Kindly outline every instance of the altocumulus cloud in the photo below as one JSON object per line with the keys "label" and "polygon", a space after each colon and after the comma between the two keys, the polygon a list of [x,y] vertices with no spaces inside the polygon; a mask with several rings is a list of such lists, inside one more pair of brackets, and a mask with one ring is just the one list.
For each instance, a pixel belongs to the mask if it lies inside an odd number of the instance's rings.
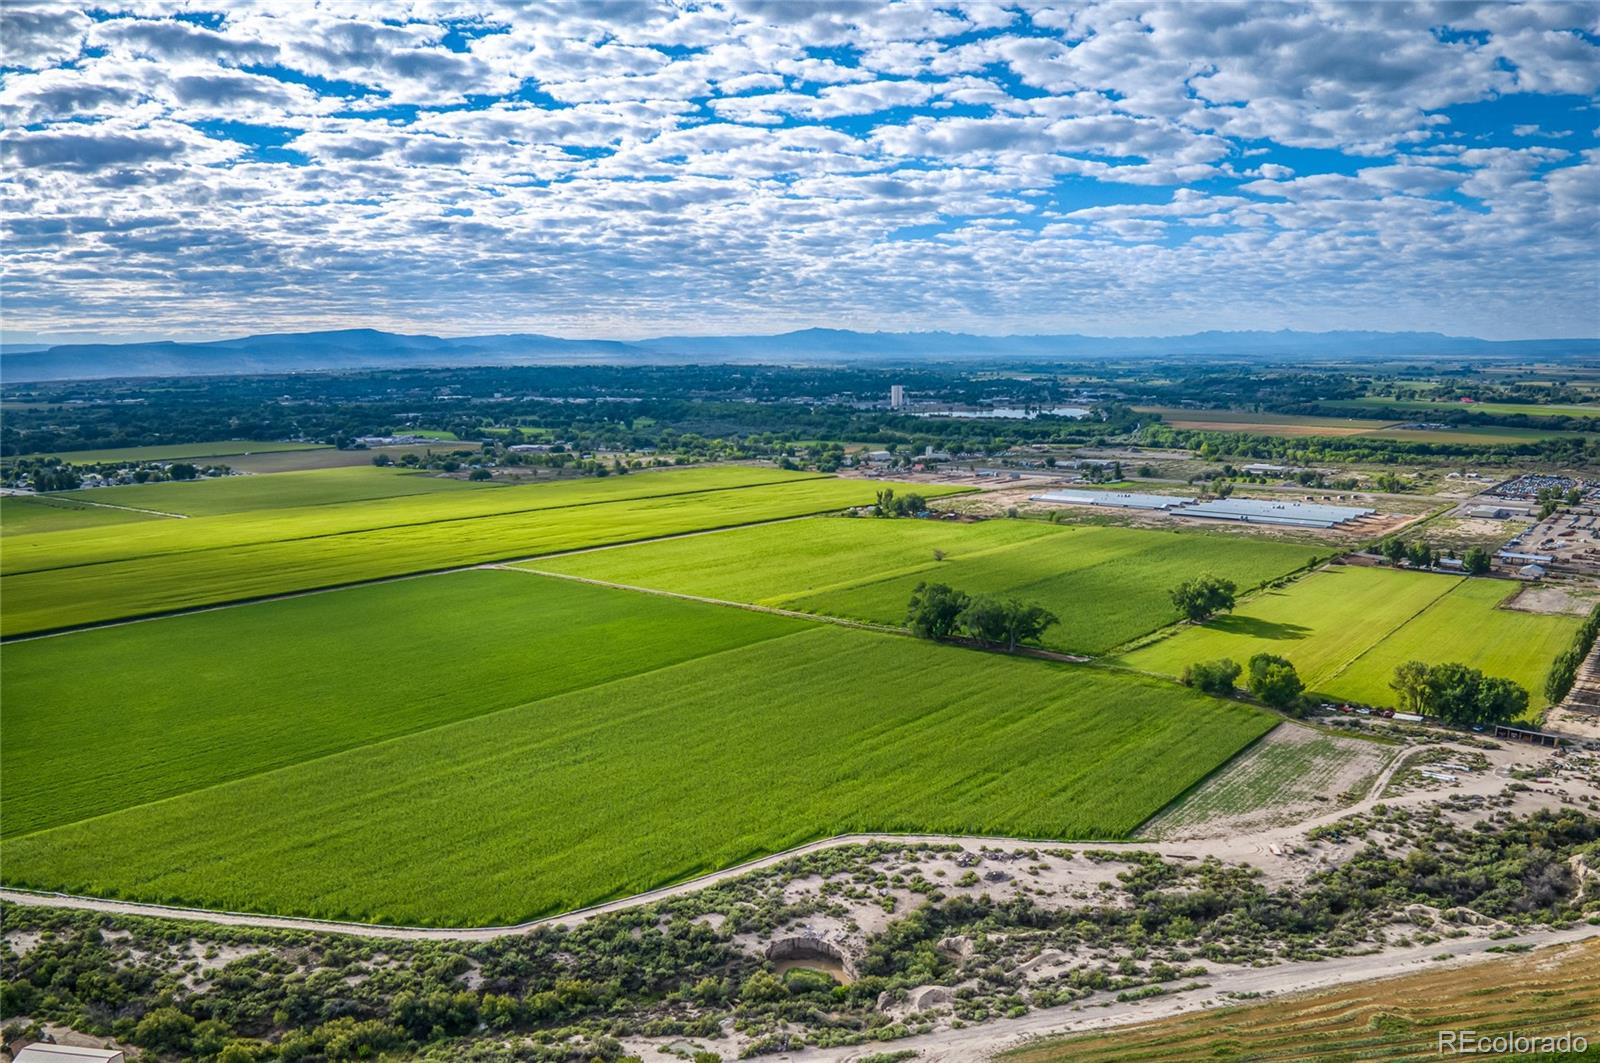
{"label": "altocumulus cloud", "polygon": [[1600,5],[1589,3],[1402,4],[762,2],[533,4],[470,0],[321,5],[303,2],[66,5],[0,6],[0,184],[7,329],[206,332],[357,324],[469,333],[530,326],[579,336],[776,329],[800,326],[1152,333],[1213,327],[1428,328],[1493,336],[1600,334]]}

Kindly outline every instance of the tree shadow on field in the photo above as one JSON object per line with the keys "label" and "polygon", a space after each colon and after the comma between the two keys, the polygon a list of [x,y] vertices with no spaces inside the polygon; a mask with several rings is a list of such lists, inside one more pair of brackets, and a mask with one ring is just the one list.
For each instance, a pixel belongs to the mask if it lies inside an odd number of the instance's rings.
{"label": "tree shadow on field", "polygon": [[1247,616],[1230,615],[1214,619],[1208,626],[1216,630],[1245,637],[1273,640],[1298,640],[1306,638],[1312,634],[1312,630],[1304,625],[1266,620]]}

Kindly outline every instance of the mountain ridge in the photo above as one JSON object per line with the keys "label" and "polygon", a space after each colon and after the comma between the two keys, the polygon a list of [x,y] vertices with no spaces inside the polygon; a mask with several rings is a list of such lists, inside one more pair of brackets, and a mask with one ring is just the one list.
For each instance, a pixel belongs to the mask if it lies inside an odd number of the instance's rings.
{"label": "mountain ridge", "polygon": [[877,332],[815,327],[774,334],[665,336],[640,340],[572,339],[536,333],[501,333],[456,337],[395,333],[370,328],[257,334],[200,342],[163,340],[120,344],[67,344],[0,352],[0,383],[129,377],[256,374],[361,369],[596,363],[642,364],[705,361],[762,362],[804,360],[904,363],[933,359],[1046,359],[1200,357],[1249,360],[1275,357],[1316,359],[1542,357],[1590,357],[1600,355],[1600,339],[1487,340],[1428,332],[1257,330],[1210,330],[1177,336],[1099,337],[1072,333],[987,336],[945,331]]}

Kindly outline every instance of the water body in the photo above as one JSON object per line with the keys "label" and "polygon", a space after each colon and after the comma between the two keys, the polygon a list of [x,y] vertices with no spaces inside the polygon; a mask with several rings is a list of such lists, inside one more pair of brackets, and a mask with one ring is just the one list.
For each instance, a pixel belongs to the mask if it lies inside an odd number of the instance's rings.
{"label": "water body", "polygon": [[976,409],[953,409],[915,412],[916,417],[942,417],[972,419],[1034,419],[1042,415],[1048,415],[1080,419],[1091,413],[1088,408],[1069,406],[1058,406],[1045,408],[999,407]]}

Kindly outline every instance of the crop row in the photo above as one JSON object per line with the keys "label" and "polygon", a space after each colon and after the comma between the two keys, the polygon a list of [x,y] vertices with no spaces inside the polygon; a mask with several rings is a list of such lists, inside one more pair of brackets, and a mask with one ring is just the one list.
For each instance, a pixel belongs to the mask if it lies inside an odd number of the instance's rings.
{"label": "crop row", "polygon": [[223,908],[426,924],[501,924],[639,891],[825,835],[854,831],[941,831],[1057,838],[1121,837],[1274,723],[1266,714],[1167,684],[1098,670],[1010,658],[820,625],[745,647],[6,842],[6,877],[14,884]]}
{"label": "crop row", "polygon": [[879,623],[902,624],[910,595],[919,581],[942,582],[972,593],[1011,595],[1043,605],[1061,619],[1043,639],[1048,647],[1097,654],[1179,619],[1167,593],[1176,584],[1199,573],[1213,573],[1249,589],[1308,564],[1316,549],[1298,544],[1218,534],[1002,521],[968,524],[823,518],[799,523],[750,528],[715,537],[641,544],[624,549],[532,562],[532,568],[678,592],[775,605]]}
{"label": "crop row", "polygon": [[461,521],[585,505],[810,480],[815,476],[752,467],[727,466],[660,471],[602,479],[587,479],[492,490],[474,490],[366,500],[340,505],[318,505],[147,523],[134,528],[95,529],[69,535],[19,536],[8,542],[0,572],[8,575],[178,553],[237,548],[263,543],[346,534],[423,524]]}
{"label": "crop row", "polygon": [[817,479],[739,489],[689,493],[384,528],[371,531],[262,543],[226,550],[204,550],[12,575],[0,580],[0,632],[8,636],[427,571],[811,514],[871,502],[876,485],[862,481]]}
{"label": "crop row", "polygon": [[391,583],[19,643],[4,651],[5,742],[0,744],[0,776],[28,783],[5,788],[4,826],[7,837],[43,829],[608,681],[797,630],[803,622],[502,571],[479,570]]}

